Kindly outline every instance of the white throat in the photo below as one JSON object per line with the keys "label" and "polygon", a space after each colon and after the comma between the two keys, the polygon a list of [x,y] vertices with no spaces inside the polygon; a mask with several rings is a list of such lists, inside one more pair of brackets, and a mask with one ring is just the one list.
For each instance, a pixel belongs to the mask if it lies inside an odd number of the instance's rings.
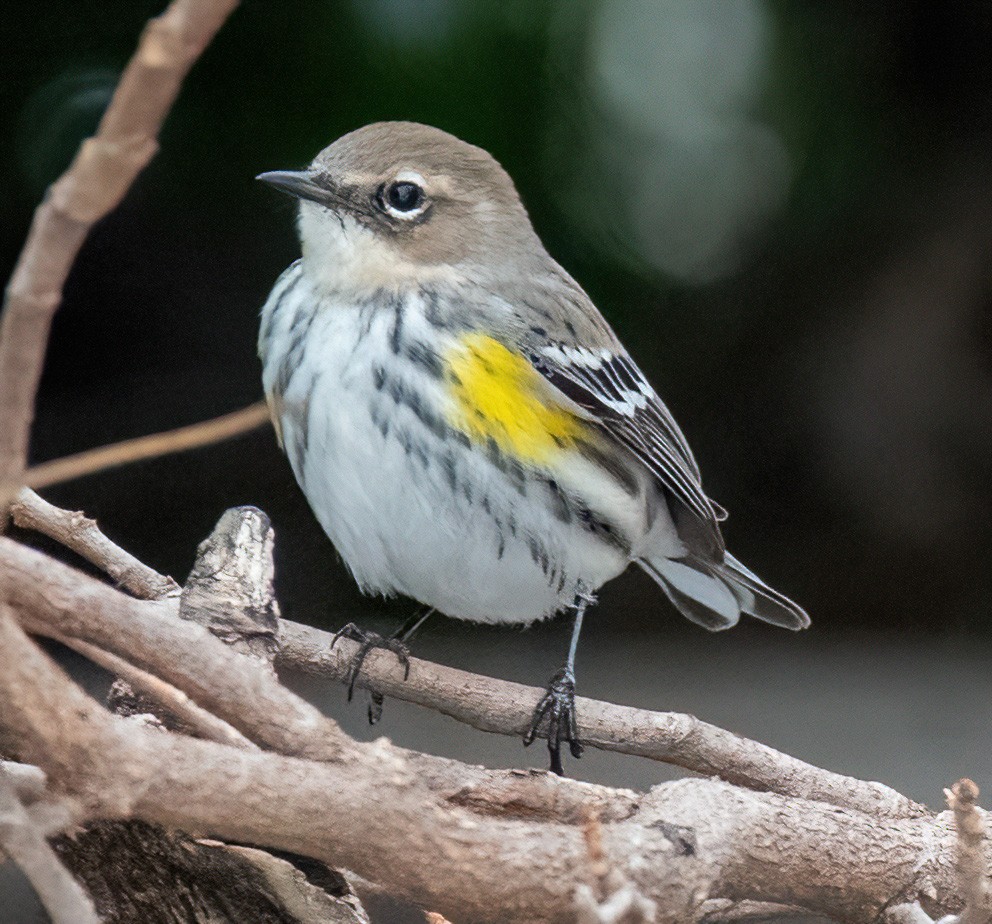
{"label": "white throat", "polygon": [[350,215],[331,211],[317,204],[304,201],[300,207],[298,229],[301,242],[304,273],[316,287],[328,293],[368,293],[382,288],[397,289],[439,280],[457,281],[460,275],[454,267],[446,264],[424,264],[408,260],[388,238],[363,225]]}

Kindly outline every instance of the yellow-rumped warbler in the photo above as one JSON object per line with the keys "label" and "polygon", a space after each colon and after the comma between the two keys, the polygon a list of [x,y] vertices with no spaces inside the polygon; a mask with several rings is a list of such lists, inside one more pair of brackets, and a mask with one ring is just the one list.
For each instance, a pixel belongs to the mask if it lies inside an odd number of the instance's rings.
{"label": "yellow-rumped warbler", "polygon": [[[379,123],[349,133],[324,150],[304,172],[267,172],[258,178],[298,198],[302,257],[282,274],[263,309],[259,343],[265,389],[279,438],[311,507],[364,592],[406,595],[452,617],[490,623],[529,623],[572,607],[576,615],[569,655],[535,712],[527,744],[546,719],[553,770],[561,773],[560,740],[579,755],[574,706],[574,656],[583,614],[596,589],[635,562],[653,577],[682,615],[712,631],[734,626],[742,612],[793,630],[809,625],[807,614],[726,553],[719,523],[726,515],[703,491],[694,456],[674,419],[584,291],[545,251],[508,175],[488,153],[437,129],[413,123]],[[382,639],[349,626],[345,631],[369,645],[384,645],[406,658],[400,638]]]}

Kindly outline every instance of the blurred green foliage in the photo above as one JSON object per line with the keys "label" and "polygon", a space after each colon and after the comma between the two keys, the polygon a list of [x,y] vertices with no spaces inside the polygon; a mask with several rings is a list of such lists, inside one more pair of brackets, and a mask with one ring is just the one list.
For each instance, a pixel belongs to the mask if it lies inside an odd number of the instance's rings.
{"label": "blurred green foliage", "polygon": [[[700,457],[710,492],[733,512],[727,531],[736,551],[830,625],[857,625],[865,619],[930,627],[978,619],[992,596],[988,521],[960,511],[989,509],[990,464],[983,439],[989,353],[987,265],[977,256],[956,277],[944,268],[985,247],[988,204],[992,14],[987,3],[716,0],[655,4],[616,0],[247,0],[197,65],[164,129],[161,152],[117,213],[97,228],[74,274],[55,328],[40,404],[34,451],[38,459],[206,416],[257,398],[259,386],[253,347],[256,314],[274,278],[297,253],[289,209],[251,179],[264,169],[299,167],[342,132],[378,119],[412,119],[437,125],[492,151],[513,176],[549,250],[589,290],[683,423]],[[0,254],[11,268],[38,198],[95,124],[113,82],[158,3],[102,1],[59,5],[7,4],[4,22],[0,160],[7,189]],[[251,500],[292,522],[304,510],[286,468],[267,445],[237,467],[186,461],[64,489],[72,503],[110,516],[164,566],[179,572],[219,508],[234,499]],[[909,294],[922,306],[900,318],[899,263],[933,268]],[[163,501],[177,510],[174,529],[164,536],[142,525],[150,509]],[[918,364],[900,339],[914,332],[921,356],[931,334],[946,346]],[[692,263],[692,247],[707,233],[721,258]],[[667,240],[687,249],[687,272],[669,270]],[[658,601],[646,598],[628,619],[642,624]],[[328,579],[337,590],[351,585],[341,570]],[[953,344],[940,332],[967,330]]]}

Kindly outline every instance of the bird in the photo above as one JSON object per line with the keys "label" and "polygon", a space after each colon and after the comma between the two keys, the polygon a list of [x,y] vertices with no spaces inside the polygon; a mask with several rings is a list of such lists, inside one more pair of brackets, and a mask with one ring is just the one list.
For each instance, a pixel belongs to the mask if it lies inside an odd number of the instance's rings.
{"label": "bird", "polygon": [[[437,128],[412,122],[380,122],[356,129],[330,144],[304,169],[266,171],[257,178],[296,199],[301,257],[281,273],[262,309],[258,344],[263,383],[276,434],[310,507],[364,593],[408,596],[429,608],[389,638],[348,625],[339,632],[362,643],[349,673],[349,698],[366,652],[375,646],[393,650],[409,670],[406,643],[430,612],[481,623],[526,625],[568,611],[575,617],[568,653],[534,710],[525,743],[546,732],[552,771],[563,773],[562,745],[580,757],[575,701],[575,660],[584,615],[602,586],[635,564],[652,577],[679,613],[708,630],[728,629],[744,614],[793,631],[810,625],[804,609],[765,583],[727,551],[720,527],[727,513],[705,493],[695,457],[675,419],[585,291],[546,251],[508,174],[490,153]],[[383,698],[374,693],[369,720],[378,718]]]}

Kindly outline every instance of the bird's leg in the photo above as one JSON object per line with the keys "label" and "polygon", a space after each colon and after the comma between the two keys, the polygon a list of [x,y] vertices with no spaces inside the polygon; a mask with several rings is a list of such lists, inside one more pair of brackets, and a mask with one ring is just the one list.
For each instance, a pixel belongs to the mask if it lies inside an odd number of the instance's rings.
{"label": "bird's leg", "polygon": [[547,717],[547,738],[550,755],[550,770],[559,775],[564,774],[561,756],[561,741],[567,741],[572,757],[579,758],[583,751],[578,735],[576,723],[574,662],[585,610],[596,599],[590,594],[580,591],[574,601],[575,618],[568,655],[565,664],[551,679],[543,696],[533,712],[530,728],[524,737],[525,746],[533,742],[543,722]]}
{"label": "bird's leg", "polygon": [[[431,607],[426,612],[413,614],[396,632],[389,636],[383,636],[378,633],[362,629],[353,623],[348,623],[335,634],[330,645],[332,649],[339,638],[343,637],[359,643],[359,648],[351,660],[345,682],[348,688],[347,695],[348,702],[352,700],[356,683],[365,659],[371,650],[378,648],[393,652],[405,670],[404,679],[409,676],[409,649],[405,643],[410,639],[434,611]],[[370,690],[371,700],[368,710],[369,724],[376,724],[382,716],[383,695],[374,690]]]}

